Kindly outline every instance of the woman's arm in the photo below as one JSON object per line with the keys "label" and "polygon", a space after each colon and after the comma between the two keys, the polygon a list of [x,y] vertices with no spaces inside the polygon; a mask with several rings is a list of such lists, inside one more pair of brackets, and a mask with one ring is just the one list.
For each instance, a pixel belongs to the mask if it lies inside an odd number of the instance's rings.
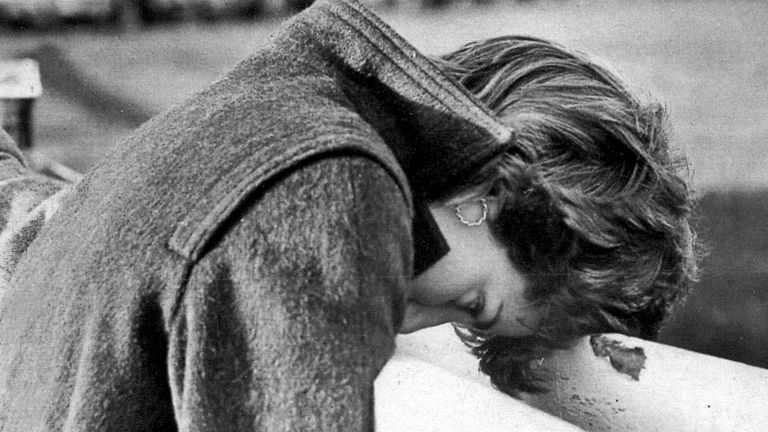
{"label": "woman's arm", "polygon": [[411,264],[410,215],[397,183],[380,165],[364,157],[345,156],[319,160],[289,173],[233,216],[230,227],[194,267],[172,326],[170,342],[170,378],[179,430],[273,430],[352,431],[373,430],[373,381],[394,350],[394,337],[401,320],[404,286]]}

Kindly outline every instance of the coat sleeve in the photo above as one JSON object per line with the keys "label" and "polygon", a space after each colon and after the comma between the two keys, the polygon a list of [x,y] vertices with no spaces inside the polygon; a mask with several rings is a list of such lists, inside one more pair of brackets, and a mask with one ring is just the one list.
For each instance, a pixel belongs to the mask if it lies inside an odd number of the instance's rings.
{"label": "coat sleeve", "polygon": [[0,300],[9,288],[9,283],[18,261],[44,225],[59,208],[72,187],[68,184],[42,175],[29,168],[16,143],[0,128]]}
{"label": "coat sleeve", "polygon": [[193,268],[173,319],[169,345],[170,379],[179,431],[301,431],[373,431],[373,380],[394,350],[394,337],[402,317],[404,284],[411,271],[412,252],[409,209],[398,187],[389,174],[375,162],[359,156],[336,156],[315,161],[295,170],[252,198],[247,206],[237,211],[214,245]]}

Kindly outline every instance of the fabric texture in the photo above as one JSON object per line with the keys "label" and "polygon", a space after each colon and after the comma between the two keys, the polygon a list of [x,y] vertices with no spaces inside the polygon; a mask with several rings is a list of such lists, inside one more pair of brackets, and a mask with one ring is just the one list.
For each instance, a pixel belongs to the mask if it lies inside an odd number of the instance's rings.
{"label": "fabric texture", "polygon": [[141,127],[106,160],[79,182],[19,260],[0,306],[0,431],[223,431],[372,430],[373,380],[393,351],[395,334],[402,319],[405,283],[413,271],[412,200],[432,198],[507,149],[512,133],[360,4],[349,0],[323,0],[289,22],[268,48],[243,61],[217,83]]}
{"label": "fabric texture", "polygon": [[39,174],[28,168],[23,155],[7,133],[0,128],[0,303],[8,289],[11,276],[18,261],[44,225],[58,208],[70,189],[67,184]]}

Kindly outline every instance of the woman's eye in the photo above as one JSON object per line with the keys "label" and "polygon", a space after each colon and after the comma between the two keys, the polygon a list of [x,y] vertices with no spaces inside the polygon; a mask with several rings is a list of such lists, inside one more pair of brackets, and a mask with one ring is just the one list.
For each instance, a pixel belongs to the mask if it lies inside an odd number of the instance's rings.
{"label": "woman's eye", "polygon": [[479,316],[482,312],[484,308],[484,299],[482,296],[478,296],[478,297],[474,305],[472,315],[475,317]]}
{"label": "woman's eye", "polygon": [[484,302],[482,296],[478,296],[470,303],[464,305],[458,304],[456,306],[463,311],[466,312],[474,317],[480,315],[482,311],[484,306]]}

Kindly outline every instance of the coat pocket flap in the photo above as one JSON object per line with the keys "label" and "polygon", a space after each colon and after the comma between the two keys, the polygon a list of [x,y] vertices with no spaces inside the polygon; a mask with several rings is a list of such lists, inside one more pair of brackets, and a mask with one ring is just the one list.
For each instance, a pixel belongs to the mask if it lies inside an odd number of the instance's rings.
{"label": "coat pocket flap", "polygon": [[406,178],[395,158],[383,142],[374,140],[369,136],[346,135],[341,139],[335,135],[326,135],[308,140],[278,151],[270,146],[254,154],[219,178],[214,185],[197,200],[184,218],[178,223],[168,244],[169,248],[189,260],[197,260],[213,237],[227,219],[252,193],[278,175],[310,159],[339,154],[357,154],[369,158],[382,165],[393,177],[400,188],[407,205],[412,208],[411,192]]}

